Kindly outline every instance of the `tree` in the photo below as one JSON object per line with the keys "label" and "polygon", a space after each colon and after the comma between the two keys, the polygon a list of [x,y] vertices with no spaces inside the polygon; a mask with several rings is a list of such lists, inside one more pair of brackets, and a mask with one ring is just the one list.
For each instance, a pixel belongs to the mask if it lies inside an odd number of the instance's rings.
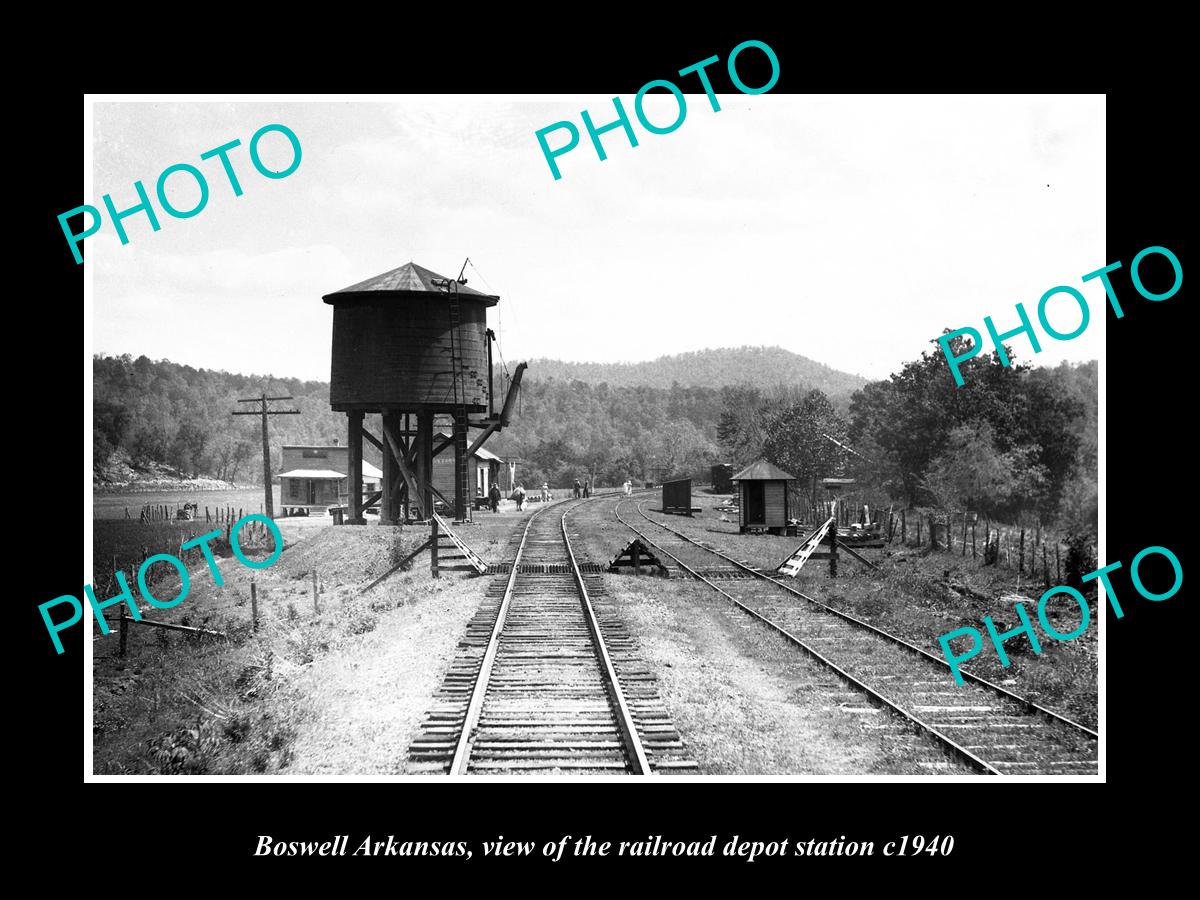
{"label": "tree", "polygon": [[716,430],[721,453],[738,469],[762,457],[768,423],[781,409],[782,405],[768,400],[759,389],[748,385],[739,385],[721,389],[722,408]]}
{"label": "tree", "polygon": [[205,429],[189,419],[181,423],[170,449],[171,462],[181,471],[190,471],[197,476],[207,462],[206,451],[208,435]]}
{"label": "tree", "polygon": [[655,464],[664,468],[668,475],[689,475],[701,464],[710,463],[716,453],[716,446],[691,421],[684,420],[671,422],[658,429],[651,442],[651,451],[655,460]]}
{"label": "tree", "polygon": [[951,430],[942,453],[932,461],[923,479],[923,485],[939,506],[949,509],[970,510],[992,514],[1015,505],[1018,509],[1035,501],[1046,480],[1046,468],[1031,461],[1037,447],[1018,447],[1005,452],[998,448],[992,425],[981,421],[957,426]]}
{"label": "tree", "polygon": [[[1055,513],[1085,444],[1079,433],[1088,431],[1087,412],[1096,402],[1087,403],[1081,398],[1094,397],[1094,380],[1087,371],[1077,376],[1070,370],[1033,369],[1024,365],[1000,366],[996,352],[963,361],[964,387],[955,384],[943,353],[923,353],[885,381],[869,383],[851,398],[851,445],[869,447],[884,481],[894,486],[893,495],[918,506],[930,499],[930,491],[960,496],[962,471],[951,471],[951,434],[960,426],[986,423],[990,428],[990,447],[1004,459],[1025,493],[1010,492],[1003,511],[1035,510],[1045,518]],[[970,346],[961,336],[952,342],[952,351],[960,355]]]}
{"label": "tree", "polygon": [[831,437],[844,443],[846,439],[847,425],[837,414],[825,394],[818,390],[812,390],[799,402],[788,407],[767,425],[764,454],[769,461],[796,477],[798,486],[808,495],[809,502],[815,502],[817,481],[821,478],[837,476],[841,473],[846,452],[828,439]]}

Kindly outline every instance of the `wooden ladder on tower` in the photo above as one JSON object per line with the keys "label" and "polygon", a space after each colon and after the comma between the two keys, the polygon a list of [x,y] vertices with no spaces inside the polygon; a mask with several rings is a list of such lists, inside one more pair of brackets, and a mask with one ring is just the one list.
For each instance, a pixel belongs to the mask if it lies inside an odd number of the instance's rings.
{"label": "wooden ladder on tower", "polygon": [[461,321],[461,311],[458,294],[458,283],[448,286],[451,327],[451,359],[454,397],[454,419],[452,429],[453,447],[455,455],[456,516],[461,505],[464,520],[470,510],[471,485],[470,468],[466,460],[459,460],[458,456],[469,443],[467,413],[465,376],[459,336]]}

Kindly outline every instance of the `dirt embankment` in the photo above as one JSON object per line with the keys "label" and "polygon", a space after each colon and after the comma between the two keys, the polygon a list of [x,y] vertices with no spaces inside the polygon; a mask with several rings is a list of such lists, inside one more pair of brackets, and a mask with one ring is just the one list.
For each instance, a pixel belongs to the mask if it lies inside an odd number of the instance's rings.
{"label": "dirt embankment", "polygon": [[[228,640],[202,638],[141,626],[130,626],[128,656],[117,657],[117,635],[94,635],[94,770],[98,773],[188,774],[403,773],[404,752],[422,714],[429,706],[460,637],[483,596],[489,579],[448,572],[433,580],[425,553],[417,557],[411,570],[395,573],[369,592],[364,589],[427,538],[424,528],[328,527],[298,531],[276,564],[255,572],[228,558],[218,562],[225,586],[216,588],[202,563],[192,576],[192,593],[178,606],[146,617],[222,631]],[[260,621],[256,632],[251,625],[251,577]],[[314,603],[311,573],[319,575],[320,592]],[[485,543],[502,538],[495,528]]]}

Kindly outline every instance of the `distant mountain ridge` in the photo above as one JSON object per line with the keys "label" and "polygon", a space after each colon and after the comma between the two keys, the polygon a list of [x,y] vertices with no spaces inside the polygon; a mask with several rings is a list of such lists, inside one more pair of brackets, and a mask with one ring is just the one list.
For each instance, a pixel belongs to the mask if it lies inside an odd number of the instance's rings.
{"label": "distant mountain ridge", "polygon": [[838,370],[779,347],[744,346],[735,348],[717,348],[664,356],[654,360],[632,363],[579,363],[548,359],[531,359],[527,379],[577,380],[591,384],[607,383],[611,387],[628,387],[643,386],[668,387],[672,384],[718,389],[730,385],[749,384],[767,391],[779,385],[800,385],[821,390],[832,399],[848,399],[849,395],[867,383],[868,379]]}

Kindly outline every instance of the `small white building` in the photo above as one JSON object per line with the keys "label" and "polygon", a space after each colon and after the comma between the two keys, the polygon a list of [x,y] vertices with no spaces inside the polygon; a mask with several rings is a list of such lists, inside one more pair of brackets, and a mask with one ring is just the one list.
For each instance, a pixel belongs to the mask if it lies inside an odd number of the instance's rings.
{"label": "small white building", "polygon": [[[280,507],[284,515],[296,515],[303,511],[307,515],[326,515],[331,507],[348,505],[349,448],[345,446],[296,446],[284,445],[283,450],[283,470],[280,474]],[[382,471],[365,460],[362,462],[364,495],[368,495],[381,489]]]}

